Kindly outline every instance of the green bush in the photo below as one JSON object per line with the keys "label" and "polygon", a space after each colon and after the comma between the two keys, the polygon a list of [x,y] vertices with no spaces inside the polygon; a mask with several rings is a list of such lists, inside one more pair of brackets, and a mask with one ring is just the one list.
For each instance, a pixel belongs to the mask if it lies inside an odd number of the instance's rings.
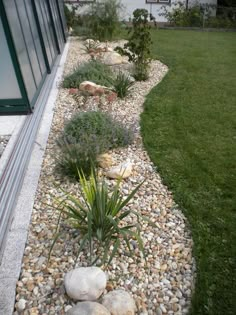
{"label": "green bush", "polygon": [[149,24],[148,18],[149,14],[147,10],[143,9],[136,9],[133,13],[132,27],[130,31],[131,34],[128,41],[124,46],[124,48],[116,47],[116,50],[120,53],[129,57],[129,61],[134,63],[134,73],[136,81],[142,81],[148,79],[148,74],[150,59],[150,47],[152,43],[151,39],[150,28],[151,28]]}
{"label": "green bush", "polygon": [[119,72],[116,77],[113,81],[113,88],[115,92],[116,92],[118,97],[123,98],[128,95],[129,92],[132,85],[133,85],[133,81],[131,81],[130,77],[124,73],[123,72]]}
{"label": "green bush", "polygon": [[186,27],[199,27],[232,28],[236,27],[236,22],[234,18],[233,19],[234,14],[231,8],[222,8],[223,12],[221,12],[222,15],[215,17],[211,15],[212,10],[216,10],[216,5],[210,4],[202,4],[196,2],[194,6],[192,6],[187,9],[185,4],[181,2],[176,2],[171,4],[173,8],[170,12],[166,7],[163,7],[164,13],[160,14],[164,16],[168,21],[171,25],[175,26]]}
{"label": "green bush", "polygon": [[71,74],[65,77],[63,83],[63,87],[66,88],[78,88],[80,84],[84,81],[91,81],[97,84],[107,86],[107,87],[111,86],[112,80],[111,81],[112,73],[109,67],[109,66],[106,65],[96,60],[92,60],[90,61],[82,64]]}
{"label": "green bush", "polygon": [[96,2],[90,6],[87,12],[87,18],[86,25],[90,30],[92,37],[101,41],[112,40],[120,24],[119,19],[119,11],[121,10],[122,6],[119,0],[105,0],[101,2]]}
{"label": "green bush", "polygon": [[58,165],[61,171],[68,176],[78,179],[78,170],[82,169],[85,174],[89,175],[92,166],[96,166],[96,160],[99,154],[101,154],[111,149],[126,146],[132,142],[133,138],[133,134],[130,129],[126,128],[106,114],[99,111],[91,111],[77,114],[66,124],[63,132],[57,143],[61,149],[60,155],[57,159]]}
{"label": "green bush", "polygon": [[68,29],[69,28],[75,26],[78,22],[79,19],[77,15],[76,14],[76,8],[77,7],[73,6],[72,5],[70,10],[66,4],[64,4],[64,8],[65,16],[67,24]]}
{"label": "green bush", "polygon": [[[89,251],[90,265],[94,264],[100,259],[100,265],[109,264],[117,252],[122,240],[125,241],[130,252],[132,254],[130,243],[131,238],[137,240],[139,249],[144,253],[143,243],[140,234],[140,219],[145,219],[135,211],[123,209],[133,197],[142,184],[140,184],[130,193],[128,197],[124,199],[120,193],[120,182],[119,180],[113,190],[109,191],[108,187],[104,179],[100,181],[93,170],[88,181],[85,176],[79,174],[82,199],[75,196],[64,191],[64,197],[54,199],[58,205],[57,209],[65,216],[71,226],[77,230],[81,236],[79,250],[76,257],[87,246],[89,246]],[[139,225],[127,224],[124,219],[128,217],[133,213],[137,218]],[[60,234],[59,232],[53,243],[52,248]],[[60,229],[58,225],[57,231]]]}
{"label": "green bush", "polygon": [[[78,180],[79,179],[78,174],[79,170],[83,170],[83,171],[86,176],[90,175],[91,169],[92,167],[96,167],[97,163],[96,160],[97,156],[100,152],[100,148],[98,145],[94,145],[94,141],[96,141],[98,137],[94,136],[85,134],[81,138],[79,143],[73,138],[62,137],[58,140],[58,144],[60,148],[60,154],[56,159],[57,165],[57,169],[61,174],[69,177],[73,179]],[[102,143],[99,143],[100,146],[103,147]]]}

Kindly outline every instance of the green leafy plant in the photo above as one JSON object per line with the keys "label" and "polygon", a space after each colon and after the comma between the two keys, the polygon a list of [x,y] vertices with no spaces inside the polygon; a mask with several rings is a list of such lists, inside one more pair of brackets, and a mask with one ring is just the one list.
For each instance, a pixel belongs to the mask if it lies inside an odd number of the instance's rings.
{"label": "green leafy plant", "polygon": [[112,73],[109,67],[106,65],[96,60],[92,60],[90,61],[79,65],[77,69],[75,69],[73,73],[65,77],[63,83],[63,87],[66,88],[78,88],[80,84],[84,81],[91,81],[97,84],[109,87],[110,86],[112,81],[111,76],[112,78]]}
{"label": "green leafy plant", "polygon": [[72,5],[70,9],[68,7],[65,3],[64,6],[64,8],[65,16],[68,28],[75,26],[78,22],[79,18],[76,14],[76,6]]}
{"label": "green leafy plant", "polygon": [[[70,225],[77,230],[78,230],[81,236],[78,254],[89,245],[90,266],[94,264],[100,259],[102,265],[110,263],[117,252],[122,241],[125,242],[131,254],[132,254],[130,243],[130,239],[136,239],[140,250],[144,253],[143,243],[140,234],[140,219],[148,220],[142,217],[139,213],[133,210],[124,209],[143,183],[139,184],[124,200],[119,190],[121,181],[119,180],[112,191],[110,191],[104,179],[99,180],[94,170],[93,170],[88,181],[83,173],[79,174],[82,199],[64,191],[64,197],[55,199],[58,206],[57,208],[62,215],[64,215]],[[127,224],[125,220],[132,214],[137,217],[137,224]],[[51,250],[60,234],[60,231],[55,238]],[[57,231],[60,229],[58,225]]]}
{"label": "green leafy plant", "polygon": [[213,4],[201,3],[196,2],[193,6],[186,8],[185,4],[179,1],[176,2],[172,3],[172,9],[170,12],[165,5],[162,8],[162,13],[159,14],[160,16],[164,16],[168,21],[170,25],[184,27],[203,27],[228,28],[232,28],[236,26],[236,22],[234,16],[234,12],[233,8],[222,7],[217,9],[217,17],[212,14],[217,8],[217,6]]}
{"label": "green leafy plant", "polygon": [[132,81],[128,75],[120,71],[117,75],[115,79],[113,81],[113,88],[115,92],[116,92],[118,97],[123,98],[128,95],[129,92],[134,82]]}
{"label": "green leafy plant", "polygon": [[148,17],[149,15],[147,10],[143,9],[136,9],[133,13],[132,27],[130,31],[131,34],[128,41],[124,46],[124,48],[116,47],[116,51],[124,55],[128,56],[130,61],[134,63],[134,76],[136,80],[140,81],[148,79],[148,74],[150,59],[150,47],[152,43],[151,39],[150,28],[151,28],[149,24]]}
{"label": "green leafy plant", "polygon": [[112,40],[114,36],[116,31],[118,28],[120,23],[119,20],[119,12],[122,8],[120,1],[116,0],[105,0],[103,1],[98,1],[92,4],[89,8],[87,12],[87,23],[86,21],[87,26],[90,30],[92,37],[97,39],[101,41],[108,40]]}
{"label": "green leafy plant", "polygon": [[79,170],[83,170],[84,174],[89,177],[91,170],[91,168],[96,166],[97,162],[96,160],[97,156],[100,152],[101,148],[105,146],[101,143],[102,139],[99,139],[99,144],[94,142],[97,140],[96,135],[89,135],[85,134],[80,138],[80,142],[77,142],[74,138],[70,138],[62,137],[57,142],[60,148],[60,152],[56,159],[57,165],[56,169],[63,175],[65,175],[75,180],[79,180],[78,173]]}
{"label": "green leafy plant", "polygon": [[75,115],[66,125],[62,134],[58,140],[58,144],[61,150],[57,160],[57,164],[62,173],[74,178],[78,179],[78,170],[82,169],[85,174],[89,175],[92,165],[96,166],[96,160],[99,154],[101,154],[111,149],[125,146],[132,143],[133,137],[132,131],[113,119],[108,114],[97,111],[92,111],[88,112],[83,112]]}

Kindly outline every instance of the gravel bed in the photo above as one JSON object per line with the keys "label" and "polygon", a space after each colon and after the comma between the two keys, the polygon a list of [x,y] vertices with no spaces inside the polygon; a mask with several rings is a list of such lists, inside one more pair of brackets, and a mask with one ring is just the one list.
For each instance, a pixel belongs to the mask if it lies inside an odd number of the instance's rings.
{"label": "gravel bed", "polygon": [[1,157],[2,156],[5,149],[10,138],[10,136],[8,135],[5,136],[4,134],[4,136],[0,136],[0,159]]}
{"label": "gravel bed", "polygon": [[[113,260],[111,265],[106,271],[109,278],[107,290],[115,288],[123,288],[132,294],[138,307],[138,314],[151,314],[155,315],[168,314],[184,314],[188,312],[194,280],[194,260],[192,256],[192,238],[185,218],[174,202],[170,191],[164,186],[158,173],[144,150],[139,132],[139,118],[146,95],[155,85],[159,83],[167,72],[167,67],[158,61],[152,61],[150,79],[145,82],[135,82],[131,94],[123,100],[118,100],[110,104],[100,104],[102,110],[108,111],[119,120],[135,129],[135,142],[127,148],[113,150],[112,154],[115,164],[129,160],[133,162],[134,168],[132,176],[122,182],[122,192],[125,196],[139,183],[144,179],[147,179],[134,198],[127,207],[131,208],[150,218],[156,224],[155,228],[145,223],[142,226],[142,236],[147,254],[147,265],[138,250],[135,241],[131,242],[134,250],[134,256],[129,256],[124,245],[120,248],[119,253]],[[65,294],[63,283],[64,274],[76,266],[87,266],[88,261],[86,252],[81,253],[76,263],[75,261],[76,253],[78,249],[78,240],[73,241],[70,236],[74,231],[65,225],[66,233],[59,239],[54,248],[50,261],[47,263],[49,250],[53,240],[59,213],[44,204],[53,204],[53,199],[50,194],[58,195],[59,193],[55,187],[59,184],[69,191],[78,193],[78,184],[69,182],[66,178],[62,180],[55,170],[56,137],[62,129],[65,121],[70,118],[73,113],[79,110],[97,109],[96,98],[91,97],[85,102],[82,97],[77,103],[67,90],[60,88],[49,138],[34,206],[28,238],[23,260],[21,275],[17,284],[16,301],[16,311],[18,306],[17,302],[21,299],[26,300],[26,306],[24,311],[20,313],[25,315],[44,314],[63,314],[73,302]],[[70,73],[77,64],[89,59],[89,55],[81,54],[81,42],[72,38],[65,68],[65,74]],[[114,185],[114,180],[108,180],[109,185]],[[118,43],[112,43],[114,47]]]}

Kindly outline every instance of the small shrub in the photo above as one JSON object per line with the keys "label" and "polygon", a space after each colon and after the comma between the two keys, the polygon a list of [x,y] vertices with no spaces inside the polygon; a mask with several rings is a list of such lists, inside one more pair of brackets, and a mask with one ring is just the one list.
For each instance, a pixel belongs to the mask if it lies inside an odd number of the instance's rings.
{"label": "small shrub", "polygon": [[124,45],[124,49],[120,47],[117,47],[116,50],[120,53],[129,57],[129,61],[133,62],[134,64],[136,80],[141,81],[148,78],[148,68],[150,61],[150,47],[152,42],[151,40],[150,27],[148,19],[149,14],[147,10],[143,9],[136,9],[133,13],[132,28],[130,31],[131,35],[128,41],[129,42]]}
{"label": "small shrub", "polygon": [[58,165],[63,173],[69,176],[77,179],[78,171],[82,169],[85,174],[88,175],[91,169],[91,165],[96,166],[96,160],[99,154],[103,153],[111,149],[125,146],[131,143],[133,139],[133,134],[130,129],[125,128],[124,126],[113,119],[107,114],[100,112],[91,111],[77,114],[67,123],[61,136],[58,140],[58,144],[61,149],[61,153],[57,159]]}
{"label": "small shrub", "polygon": [[69,28],[71,28],[78,23],[78,16],[76,14],[76,6],[71,6],[71,8],[70,10],[66,4],[64,4],[64,8],[65,16],[68,29]]}
{"label": "small shrub", "polygon": [[74,36],[87,37],[90,35],[90,31],[88,27],[83,24],[84,25],[76,25],[73,27],[72,34],[70,35]]}
{"label": "small shrub", "polygon": [[76,180],[79,180],[78,174],[79,170],[83,170],[84,174],[89,177],[92,168],[97,166],[96,158],[100,151],[100,149],[96,144],[95,146],[93,142],[97,140],[96,136],[89,136],[85,134],[81,139],[79,143],[74,140],[76,139],[70,138],[69,141],[67,137],[62,137],[58,140],[58,144],[60,148],[60,154],[56,159],[57,165],[57,169],[61,174],[69,177]]}
{"label": "small shrub", "polygon": [[[80,246],[77,257],[81,251],[87,246],[89,246],[90,265],[94,264],[100,259],[102,265],[110,263],[118,250],[122,240],[126,242],[128,248],[131,254],[130,239],[136,239],[139,249],[144,253],[143,243],[140,234],[140,220],[142,217],[135,211],[123,209],[133,197],[142,184],[139,184],[129,195],[125,200],[120,193],[120,181],[118,181],[111,193],[104,179],[100,181],[93,170],[88,181],[84,175],[79,174],[82,199],[75,196],[64,191],[65,195],[64,198],[55,198],[58,205],[57,209],[65,216],[71,226],[77,230],[81,236],[80,242]],[[124,219],[131,214],[135,215],[139,224],[127,224]],[[57,238],[55,238],[52,247],[54,245]]]}
{"label": "small shrub", "polygon": [[113,82],[113,86],[114,90],[117,94],[118,97],[123,98],[128,95],[129,92],[132,85],[133,85],[133,81],[131,81],[130,77],[124,73],[120,71],[116,77]]}
{"label": "small shrub", "polygon": [[71,74],[65,77],[63,83],[63,87],[66,88],[78,88],[80,84],[84,81],[91,81],[97,84],[107,86],[107,87],[111,86],[111,81],[112,73],[109,67],[100,62],[96,60],[92,60],[90,61],[82,64]]}
{"label": "small shrub", "polygon": [[92,37],[101,41],[112,40],[116,31],[118,28],[120,23],[119,20],[119,12],[122,7],[120,1],[116,0],[105,0],[101,2],[96,2],[91,5],[87,13],[88,18],[87,19],[87,27],[90,29]]}
{"label": "small shrub", "polygon": [[148,79],[149,75],[149,64],[148,62],[146,63],[139,63],[135,64],[133,69],[132,74],[135,80],[138,81],[146,81]]}

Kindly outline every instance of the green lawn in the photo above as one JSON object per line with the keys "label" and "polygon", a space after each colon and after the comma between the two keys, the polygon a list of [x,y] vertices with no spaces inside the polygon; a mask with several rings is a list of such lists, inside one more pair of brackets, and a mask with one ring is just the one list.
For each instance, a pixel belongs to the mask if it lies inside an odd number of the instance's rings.
{"label": "green lawn", "polygon": [[151,91],[147,98],[141,120],[142,133],[145,146],[152,160],[157,167],[164,181],[173,192],[175,200],[179,205],[188,219],[195,243],[194,253],[197,263],[197,274],[196,291],[193,297],[191,314],[223,315],[236,314],[236,140],[236,33],[213,32],[171,31],[153,31],[153,55],[169,66],[169,72],[162,82]]}

